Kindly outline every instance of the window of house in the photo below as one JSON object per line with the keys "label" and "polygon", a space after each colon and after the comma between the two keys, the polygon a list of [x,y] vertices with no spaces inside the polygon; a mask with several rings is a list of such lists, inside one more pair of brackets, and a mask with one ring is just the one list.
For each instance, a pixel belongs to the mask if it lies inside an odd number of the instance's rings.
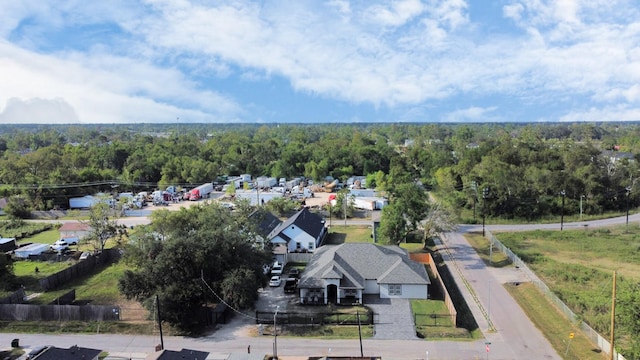
{"label": "window of house", "polygon": [[389,295],[392,296],[401,296],[402,294],[402,285],[400,284],[390,284],[389,287]]}
{"label": "window of house", "polygon": [[308,248],[309,250],[313,250],[314,248],[314,244],[313,242],[309,242],[308,244]]}
{"label": "window of house", "polygon": [[301,248],[301,243],[297,242],[296,243],[296,248],[299,249]]}

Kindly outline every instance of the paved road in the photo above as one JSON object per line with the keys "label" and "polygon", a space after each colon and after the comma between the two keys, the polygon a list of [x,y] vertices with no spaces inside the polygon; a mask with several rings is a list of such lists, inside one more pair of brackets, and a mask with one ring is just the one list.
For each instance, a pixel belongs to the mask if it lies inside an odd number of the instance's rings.
{"label": "paved road", "polygon": [[[456,233],[445,234],[443,241],[449,246],[449,255],[444,255],[468,303],[487,339],[465,342],[409,340],[383,340],[378,338],[363,340],[364,356],[381,356],[386,359],[417,359],[421,358],[438,359],[558,359],[560,358],[501,285],[506,280],[519,274],[506,273],[500,269],[488,269],[465,239],[462,233],[470,231],[481,231],[483,227],[476,225],[461,225]],[[199,338],[165,337],[165,347],[173,349],[189,348],[212,352],[211,359],[228,359],[231,354],[246,354],[247,346],[251,345],[252,355],[273,353],[273,338],[269,336],[250,337],[246,333],[246,328],[252,326],[250,320],[239,316],[229,325],[224,325],[210,336]],[[135,358],[144,358],[144,354],[152,352],[159,340],[159,336],[127,335],[52,335],[0,334],[0,348],[8,346],[13,338],[20,338],[22,345],[52,344],[64,347],[75,345],[102,348],[111,352]],[[278,338],[278,354],[282,356],[306,356],[313,354],[320,356],[360,356],[358,340],[337,340]],[[539,229],[561,229],[559,224],[510,225],[487,225],[489,231],[521,231]],[[624,217],[587,222],[567,223],[563,224],[564,229],[608,226],[625,223],[628,219]],[[129,217],[121,219],[122,224],[133,225],[148,223],[147,217]],[[640,214],[629,215],[629,223],[640,223]],[[485,352],[485,341],[491,341],[490,353]],[[493,326],[497,332],[489,331]]]}
{"label": "paved road", "polygon": [[[448,248],[449,253],[445,255],[445,260],[448,264],[479,326],[491,344],[491,348],[500,348],[508,352],[507,358],[514,359],[561,359],[543,335],[531,322],[516,302],[502,286],[504,277],[495,275],[497,269],[489,269],[461,233],[450,233],[445,235],[443,239]],[[512,269],[503,269],[508,273]],[[474,290],[469,292],[468,286]]]}

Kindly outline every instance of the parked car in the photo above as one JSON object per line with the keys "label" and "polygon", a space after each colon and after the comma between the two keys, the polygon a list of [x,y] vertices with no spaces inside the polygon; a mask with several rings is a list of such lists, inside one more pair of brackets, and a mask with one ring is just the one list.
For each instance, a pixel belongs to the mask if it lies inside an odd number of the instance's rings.
{"label": "parked car", "polygon": [[269,286],[274,287],[279,287],[282,281],[280,277],[281,276],[272,276],[269,282]]}
{"label": "parked car", "polygon": [[271,269],[271,275],[278,275],[278,276],[282,274],[283,272],[283,268],[281,264],[276,263]]}
{"label": "parked car", "polygon": [[286,293],[295,293],[297,287],[298,281],[298,279],[294,278],[289,278],[285,280],[284,291]]}
{"label": "parked car", "polygon": [[296,268],[291,268],[289,271],[289,278],[293,278],[298,279],[300,276],[300,270]]}
{"label": "parked car", "polygon": [[67,239],[62,239],[58,240],[50,246],[50,249],[54,251],[63,251],[69,248],[70,245],[75,245],[79,244],[77,238],[65,238]]}
{"label": "parked car", "polygon": [[86,252],[82,252],[81,257],[80,255],[79,260],[86,260],[91,254],[90,252],[84,251]]}

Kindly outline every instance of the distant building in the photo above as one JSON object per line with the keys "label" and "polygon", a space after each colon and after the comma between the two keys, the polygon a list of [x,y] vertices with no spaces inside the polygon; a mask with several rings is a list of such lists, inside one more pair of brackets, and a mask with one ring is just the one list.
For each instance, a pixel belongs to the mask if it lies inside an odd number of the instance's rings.
{"label": "distant building", "polygon": [[91,229],[90,225],[76,221],[77,222],[66,222],[58,229],[62,238],[69,238],[76,237],[82,239],[89,235]]}

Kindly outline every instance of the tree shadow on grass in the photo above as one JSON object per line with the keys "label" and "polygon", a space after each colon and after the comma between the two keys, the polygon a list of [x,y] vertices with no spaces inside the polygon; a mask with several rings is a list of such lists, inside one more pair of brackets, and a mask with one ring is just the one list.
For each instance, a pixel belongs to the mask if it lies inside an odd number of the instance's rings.
{"label": "tree shadow on grass", "polygon": [[337,245],[345,243],[347,234],[346,233],[342,233],[332,232],[327,237],[325,243],[325,245]]}

